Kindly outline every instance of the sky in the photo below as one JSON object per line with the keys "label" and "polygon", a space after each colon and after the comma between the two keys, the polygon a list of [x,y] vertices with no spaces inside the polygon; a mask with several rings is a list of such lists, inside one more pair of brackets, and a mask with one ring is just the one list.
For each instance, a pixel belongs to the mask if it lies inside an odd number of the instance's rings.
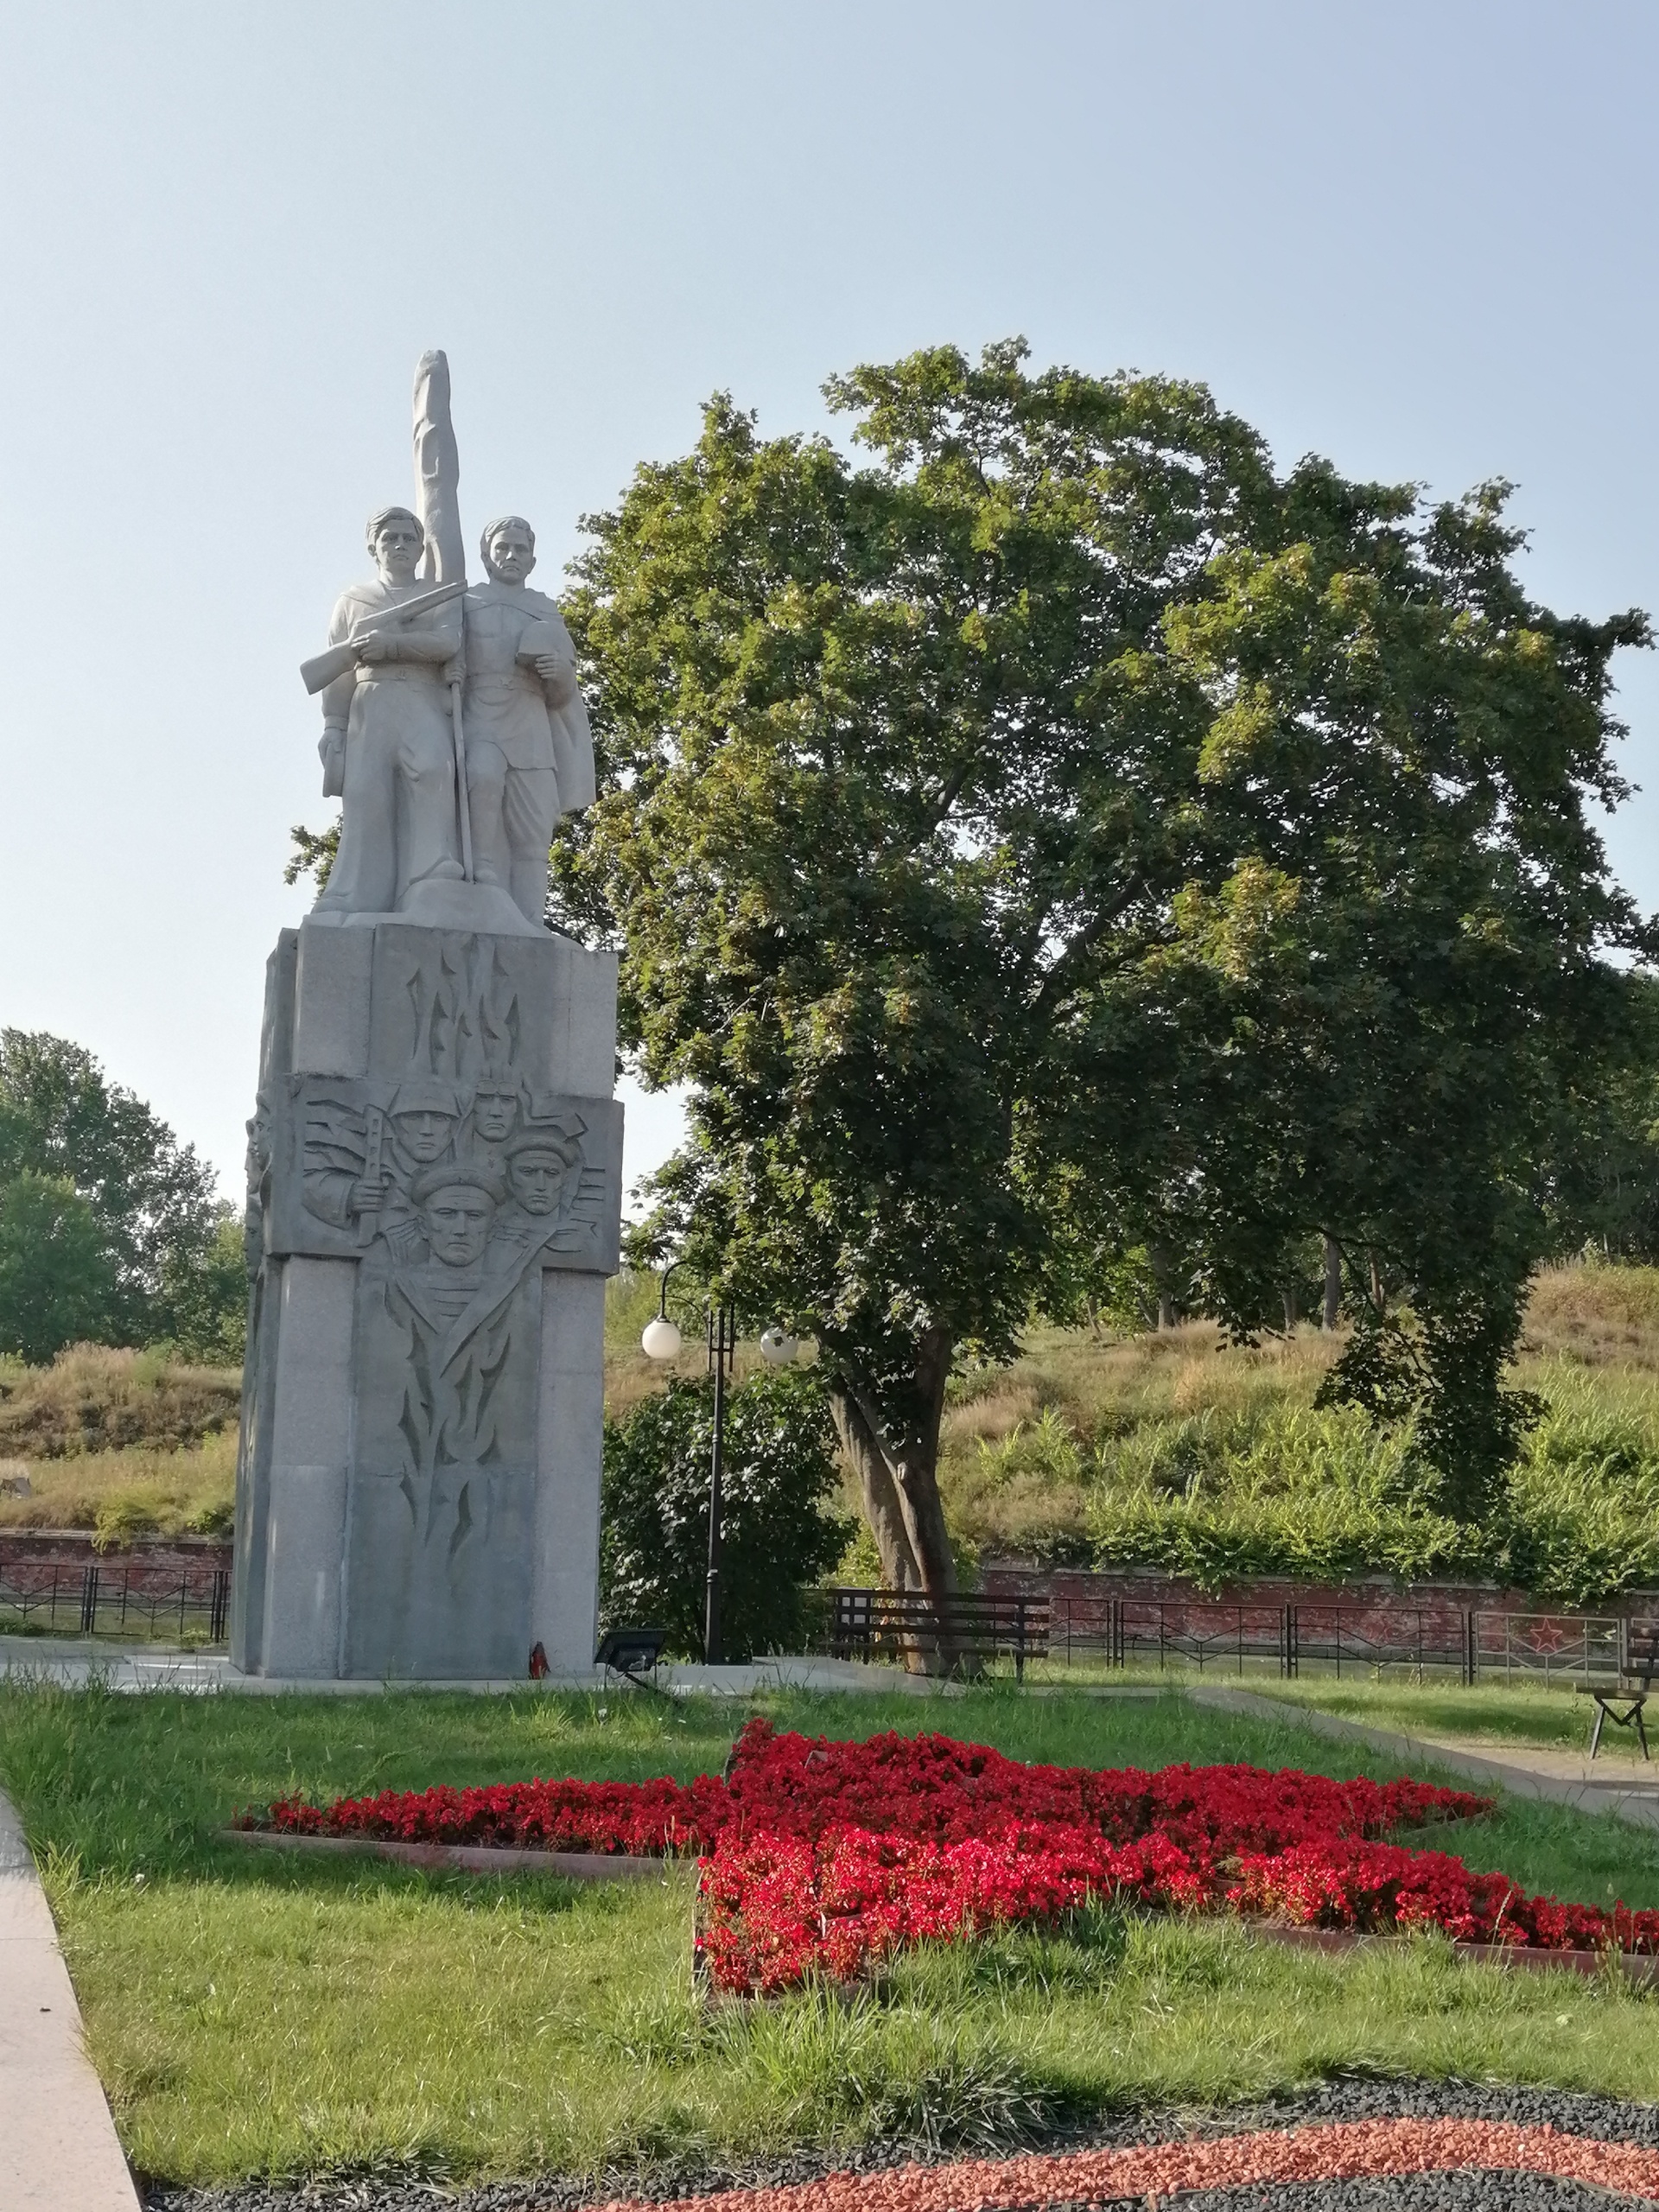
{"label": "sky", "polygon": [[[1349,474],[1420,482],[1446,496],[1496,475],[1514,480],[1529,590],[1565,613],[1659,607],[1659,435],[1653,393],[1659,323],[1659,11],[1650,2],[1151,0],[285,0],[283,6],[12,3],[0,12],[0,1025],[53,1031],[87,1046],[238,1188],[267,952],[312,895],[281,881],[291,823],[323,827],[315,708],[298,680],[341,585],[365,573],[365,516],[410,496],[410,385],[423,348],[448,352],[467,518],[522,511],[536,524],[546,588],[639,462],[685,451],[709,394],[728,390],[771,433],[823,428],[823,378],[861,361],[1024,334],[1036,361],[1196,377],[1263,432],[1281,466],[1317,450]],[[1659,660],[1631,653],[1618,664],[1635,798],[1607,826],[1614,866],[1649,912],[1659,906]],[[673,1144],[678,1109],[627,1086],[630,1182]]]}

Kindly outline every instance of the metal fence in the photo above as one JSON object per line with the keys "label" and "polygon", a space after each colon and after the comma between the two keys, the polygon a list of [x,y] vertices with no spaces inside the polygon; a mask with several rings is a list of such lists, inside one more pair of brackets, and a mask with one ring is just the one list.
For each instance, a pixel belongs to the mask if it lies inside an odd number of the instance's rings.
{"label": "metal fence", "polygon": [[1363,1603],[1310,1602],[1281,1604],[1025,1593],[965,1593],[937,1606],[923,1596],[831,1587],[809,1594],[810,1647],[836,1656],[898,1662],[921,1649],[1013,1658],[1021,1676],[1028,1660],[1042,1659],[1059,1669],[1266,1672],[1293,1679],[1304,1671],[1371,1676],[1394,1672],[1418,1676],[1453,1675],[1467,1685],[1483,1679],[1611,1681],[1628,1669],[1629,1638],[1646,1625],[1611,1616],[1514,1611],[1368,1599]]}
{"label": "metal fence", "polygon": [[131,1641],[194,1638],[213,1645],[225,1641],[228,1624],[231,1573],[223,1567],[164,1572],[142,1565],[116,1566],[98,1563],[83,1566],[15,1564],[0,1567],[0,1629],[73,1637],[107,1637]]}
{"label": "metal fence", "polygon": [[1371,1675],[1391,1670],[1417,1675],[1454,1672],[1465,1684],[1493,1676],[1593,1681],[1616,1678],[1625,1667],[1631,1623],[1613,1617],[1412,1605],[1311,1603],[1262,1604],[1122,1599],[1073,1600],[1062,1594],[1052,1599],[1048,1657],[1062,1666],[1218,1669],[1243,1674],[1255,1668],[1294,1679],[1304,1669]]}

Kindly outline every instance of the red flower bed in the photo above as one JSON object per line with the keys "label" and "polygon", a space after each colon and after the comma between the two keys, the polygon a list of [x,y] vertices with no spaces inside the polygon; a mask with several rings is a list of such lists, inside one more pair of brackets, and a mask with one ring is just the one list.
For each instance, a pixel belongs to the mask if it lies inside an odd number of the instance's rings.
{"label": "red flower bed", "polygon": [[1524,1894],[1503,1875],[1471,1873],[1456,1857],[1387,1841],[1394,1832],[1487,1810],[1491,1801],[1405,1780],[1384,1784],[1237,1766],[1099,1771],[1019,1764],[992,1750],[937,1736],[880,1736],[866,1743],[812,1742],[751,1720],[722,1777],[632,1784],[556,1781],[395,1793],[320,1806],[283,1799],[238,1824],[302,1834],[632,1854],[699,1853],[702,1961],[717,1986],[734,1990],[784,1988],[816,1972],[846,1980],[918,1941],[963,1938],[1115,1897],[1158,1909],[1247,1913],[1306,1925],[1376,1931],[1433,1925],[1461,1941],[1560,1948],[1659,1950],[1659,1913],[1578,1906]]}
{"label": "red flower bed", "polygon": [[1157,1831],[1180,1843],[1226,1852],[1278,1850],[1336,1834],[1372,1836],[1485,1809],[1488,1800],[1402,1780],[1383,1785],[1236,1766],[1100,1771],[1018,1764],[993,1750],[938,1736],[880,1735],[865,1742],[812,1741],[752,1719],[738,1739],[725,1778],[703,1776],[685,1785],[664,1778],[641,1783],[540,1781],[338,1800],[322,1808],[293,1798],[236,1818],[238,1825],[289,1833],[616,1853],[709,1853],[730,1832],[817,1838],[831,1827],[861,1827],[945,1844],[992,1837],[1014,1823],[1086,1828],[1120,1843]]}

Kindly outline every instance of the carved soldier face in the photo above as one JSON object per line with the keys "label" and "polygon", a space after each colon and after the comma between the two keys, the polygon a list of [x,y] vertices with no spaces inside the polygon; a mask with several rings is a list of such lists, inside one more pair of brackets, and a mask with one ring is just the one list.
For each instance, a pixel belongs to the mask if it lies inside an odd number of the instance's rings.
{"label": "carved soldier face", "polygon": [[496,580],[512,584],[523,583],[537,563],[533,539],[526,526],[516,521],[505,523],[490,534],[484,549],[486,569]]}
{"label": "carved soldier face", "polygon": [[403,584],[413,582],[423,548],[424,540],[417,525],[407,519],[393,516],[383,522],[375,534],[374,556],[385,582]]}
{"label": "carved soldier face", "polygon": [[563,1183],[569,1164],[560,1154],[549,1150],[527,1150],[518,1154],[509,1164],[508,1175],[512,1194],[524,1211],[533,1215],[548,1215],[556,1209]]}
{"label": "carved soldier face", "polygon": [[494,1203],[486,1191],[469,1184],[457,1184],[432,1191],[420,1211],[433,1257],[447,1267],[465,1268],[476,1265],[482,1257],[495,1211]]}
{"label": "carved soldier face", "polygon": [[454,1117],[438,1111],[423,1109],[402,1112],[394,1116],[394,1125],[398,1140],[413,1160],[423,1166],[435,1162],[448,1144],[454,1125]]}
{"label": "carved soldier face", "polygon": [[480,1090],[475,1099],[473,1112],[473,1127],[479,1137],[487,1143],[495,1144],[505,1141],[515,1125],[518,1114],[517,1095],[510,1090]]}

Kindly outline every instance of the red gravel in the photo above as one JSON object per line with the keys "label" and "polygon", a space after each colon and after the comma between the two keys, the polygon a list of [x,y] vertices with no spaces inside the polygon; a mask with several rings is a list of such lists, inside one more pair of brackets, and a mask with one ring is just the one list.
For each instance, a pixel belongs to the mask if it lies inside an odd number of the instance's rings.
{"label": "red gravel", "polygon": [[1126,2199],[1160,2200],[1178,2191],[1253,2184],[1326,2181],[1459,2170],[1522,2171],[1594,2184],[1628,2197],[1659,2202],[1659,2151],[1559,2133],[1551,2127],[1480,2120],[1394,2119],[1250,2133],[1198,2142],[1182,2142],[836,2175],[792,2186],[727,2191],[664,2203],[613,2199],[601,2212],[991,2212]]}

